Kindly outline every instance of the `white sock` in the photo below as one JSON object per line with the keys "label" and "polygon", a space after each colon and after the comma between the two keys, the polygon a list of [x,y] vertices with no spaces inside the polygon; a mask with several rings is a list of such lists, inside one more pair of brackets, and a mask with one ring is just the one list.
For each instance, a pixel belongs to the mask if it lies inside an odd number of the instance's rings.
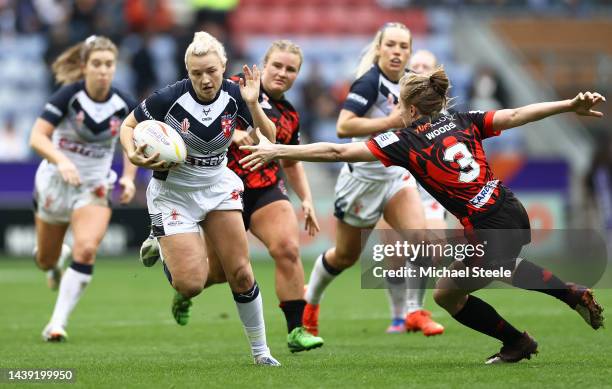
{"label": "white sock", "polygon": [[316,260],[310,276],[305,299],[307,303],[315,305],[319,304],[325,289],[338,274],[331,274],[325,267],[323,263],[323,253]]}
{"label": "white sock", "polygon": [[[405,300],[406,302],[406,314],[409,314],[415,311],[422,310],[423,306],[426,288],[428,277],[408,277],[406,280]],[[412,267],[418,270],[418,267],[413,265],[408,262],[406,267]]]}
{"label": "white sock", "polygon": [[[92,274],[86,274],[76,270],[72,267],[69,267],[66,271],[62,278],[56,303],[51,319],[51,323],[65,327],[66,327],[69,315],[73,310],[83,293],[86,287],[90,282],[92,278]],[[87,266],[91,269],[90,265],[80,265],[85,267]]]}
{"label": "white sock", "polygon": [[262,298],[257,283],[247,292],[242,294],[233,293],[238,312],[251,347],[253,358],[263,354],[270,355],[270,351],[267,345],[263,312]]}
{"label": "white sock", "polygon": [[405,284],[402,283],[401,285],[388,283],[387,294],[388,294],[391,311],[392,319],[400,318],[404,318],[406,306],[406,301],[407,293],[406,289]]}
{"label": "white sock", "polygon": [[63,269],[65,265],[67,259],[70,257],[71,253],[71,247],[66,244],[62,244],[62,247],[60,255],[58,260],[57,267],[61,269]]}

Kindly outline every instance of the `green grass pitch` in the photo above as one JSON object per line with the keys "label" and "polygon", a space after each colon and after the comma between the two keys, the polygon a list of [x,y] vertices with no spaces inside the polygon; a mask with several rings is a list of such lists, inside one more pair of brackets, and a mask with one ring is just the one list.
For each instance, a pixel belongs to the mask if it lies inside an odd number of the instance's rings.
{"label": "green grass pitch", "polygon": [[[426,306],[433,311],[434,318],[446,326],[446,334],[428,339],[420,334],[385,335],[389,312],[384,290],[360,290],[358,267],[347,271],[329,288],[323,302],[320,321],[321,333],[326,342],[324,348],[292,355],[285,346],[286,325],[274,292],[272,262],[254,262],[254,270],[263,294],[269,344],[275,357],[284,365],[280,368],[253,367],[246,339],[227,285],[217,285],[196,298],[190,323],[184,328],[175,324],[169,311],[172,292],[159,265],[151,269],[143,268],[134,257],[124,260],[99,258],[92,282],[72,316],[68,329],[69,341],[62,344],[45,344],[39,335],[50,316],[56,295],[46,288],[43,272],[37,270],[31,260],[0,259],[0,368],[74,368],[77,382],[67,387],[144,387],[148,388],[219,387],[503,387],[612,387],[612,338],[606,329],[595,332],[562,303],[539,293],[513,290],[489,290],[478,293],[518,328],[528,330],[540,343],[540,353],[531,360],[512,365],[485,366],[483,360],[498,350],[498,342],[460,326],[434,304],[428,291]],[[595,292],[604,307],[612,307],[612,290],[600,290]],[[305,264],[308,275],[311,263]]]}

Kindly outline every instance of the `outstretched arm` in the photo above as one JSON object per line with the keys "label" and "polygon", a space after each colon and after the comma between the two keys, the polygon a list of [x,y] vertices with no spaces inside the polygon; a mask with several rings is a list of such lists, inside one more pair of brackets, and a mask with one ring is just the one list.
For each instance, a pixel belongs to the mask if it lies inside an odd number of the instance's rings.
{"label": "outstretched arm", "polygon": [[556,114],[567,112],[574,112],[578,115],[583,116],[603,117],[603,113],[592,109],[598,103],[606,101],[605,97],[595,92],[581,92],[573,99],[551,102],[546,102],[533,104],[513,109],[504,109],[495,112],[493,119],[493,131],[499,131],[520,126],[532,122],[537,121]]}
{"label": "outstretched arm", "polygon": [[[322,142],[305,145],[283,145],[273,144],[263,137],[259,136],[260,141],[258,145],[240,147],[240,149],[249,151],[252,153],[239,161],[246,168],[250,168],[252,171],[257,169],[273,159],[282,159],[297,160],[313,162],[336,162],[340,161],[351,162],[362,162],[376,161],[376,158],[367,147],[364,142],[359,142],[344,144],[339,144]],[[259,128],[255,131],[260,135]]]}

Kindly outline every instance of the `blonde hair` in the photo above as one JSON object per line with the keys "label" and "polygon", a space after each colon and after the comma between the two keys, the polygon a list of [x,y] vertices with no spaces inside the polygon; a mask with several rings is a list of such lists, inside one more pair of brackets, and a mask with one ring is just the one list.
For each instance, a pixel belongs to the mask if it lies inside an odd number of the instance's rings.
{"label": "blonde hair", "polygon": [[429,68],[423,71],[432,71],[438,64],[437,58],[430,50],[420,49],[415,52],[411,57],[408,63],[411,71],[416,72],[414,67],[415,63],[414,62],[418,59],[420,60],[419,64],[422,65],[426,64],[431,66],[431,68],[428,66],[425,67]]}
{"label": "blonde hair", "polygon": [[64,51],[52,64],[52,71],[55,77],[57,83],[64,85],[78,81],[84,78],[83,67],[87,62],[92,52],[105,50],[112,51],[117,58],[118,50],[115,44],[108,37],[92,35],[84,41],[72,46]]}
{"label": "blonde hair", "polygon": [[209,53],[216,53],[219,57],[224,67],[226,65],[227,61],[226,51],[220,41],[210,34],[203,31],[195,32],[193,40],[186,50],[184,60],[187,68],[187,60],[190,55],[199,56],[203,56]]}
{"label": "blonde hair", "polygon": [[356,78],[360,78],[364,74],[378,61],[378,57],[376,53],[383,41],[385,31],[390,28],[399,28],[407,31],[409,35],[410,48],[412,48],[412,35],[409,30],[404,24],[397,22],[390,22],[382,26],[377,32],[374,38],[364,49],[361,56],[359,64],[356,71]]}
{"label": "blonde hair", "polygon": [[291,41],[289,40],[276,40],[271,44],[266,53],[263,59],[263,65],[266,65],[272,53],[276,50],[286,52],[297,55],[300,60],[299,68],[303,62],[303,53],[300,47]]}
{"label": "blonde hair", "polygon": [[409,105],[414,105],[420,114],[426,116],[433,116],[447,109],[448,99],[447,93],[450,88],[450,82],[444,70],[443,66],[438,66],[433,71],[420,74],[411,73],[403,76],[400,82],[400,98],[405,108]]}

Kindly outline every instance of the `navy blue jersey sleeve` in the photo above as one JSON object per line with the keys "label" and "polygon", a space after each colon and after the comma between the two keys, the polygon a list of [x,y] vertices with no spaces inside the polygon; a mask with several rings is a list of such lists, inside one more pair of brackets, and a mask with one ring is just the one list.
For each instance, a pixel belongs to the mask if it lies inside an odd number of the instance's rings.
{"label": "navy blue jersey sleeve", "polygon": [[370,73],[367,73],[352,84],[348,95],[342,107],[342,109],[348,110],[361,117],[365,115],[366,113],[376,101],[378,96],[378,78],[372,77]]}
{"label": "navy blue jersey sleeve", "polygon": [[366,145],[373,155],[387,167],[392,166],[398,166],[407,167],[408,163],[408,157],[410,145],[402,136],[400,130],[395,132],[388,132],[377,135],[366,142]]}
{"label": "navy blue jersey sleeve", "polygon": [[457,113],[458,116],[462,117],[472,123],[477,127],[481,139],[485,139],[491,137],[500,135],[500,131],[493,131],[493,118],[496,111],[470,111],[468,112]]}
{"label": "navy blue jersey sleeve", "polygon": [[45,105],[43,111],[39,117],[47,121],[56,126],[63,120],[67,112],[69,102],[80,89],[80,83],[72,83],[64,86],[58,89],[49,99]]}
{"label": "navy blue jersey sleeve", "polygon": [[135,118],[139,122],[146,120],[154,120],[163,121],[166,115],[176,100],[182,93],[184,87],[185,79],[174,84],[165,87],[156,91],[139,104],[134,111]]}
{"label": "navy blue jersey sleeve", "polygon": [[242,97],[240,93],[240,88],[238,84],[232,81],[228,80],[224,80],[224,85],[223,87],[227,88],[228,92],[236,101],[237,105],[237,117],[243,124],[245,129],[248,129],[249,127],[253,127],[253,121],[249,110],[246,103]]}

